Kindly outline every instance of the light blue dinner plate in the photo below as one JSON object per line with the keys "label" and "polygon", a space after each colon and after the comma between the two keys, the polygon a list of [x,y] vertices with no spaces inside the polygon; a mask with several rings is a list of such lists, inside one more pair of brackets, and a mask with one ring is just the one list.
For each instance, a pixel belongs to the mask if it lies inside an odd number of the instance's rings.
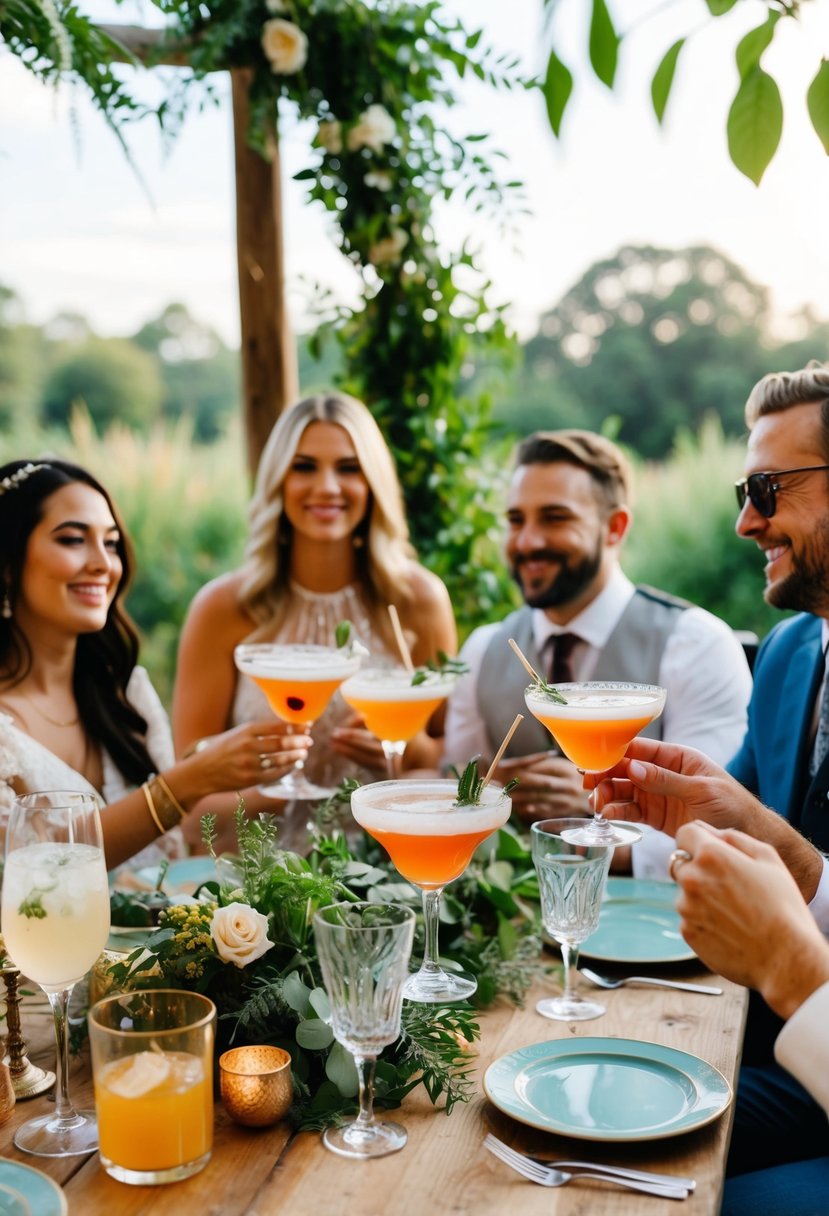
{"label": "light blue dinner plate", "polygon": [[68,1206],[64,1193],[54,1181],[41,1171],[15,1161],[0,1159],[0,1216],[67,1216]]}
{"label": "light blue dinner plate", "polygon": [[718,1117],[731,1104],[732,1092],[727,1080],[711,1065],[697,1057],[666,1046],[627,1038],[567,1038],[528,1045],[496,1060],[485,1072],[484,1089],[490,1101],[504,1113],[530,1126],[575,1138],[602,1141],[632,1141],[661,1139],[698,1129]]}
{"label": "light blue dinner plate", "polygon": [[686,961],[694,958],[695,954],[682,937],[679,929],[680,919],[674,905],[677,891],[676,884],[622,877],[608,878],[597,930],[581,945],[580,954],[586,957],[609,962],[654,964]]}

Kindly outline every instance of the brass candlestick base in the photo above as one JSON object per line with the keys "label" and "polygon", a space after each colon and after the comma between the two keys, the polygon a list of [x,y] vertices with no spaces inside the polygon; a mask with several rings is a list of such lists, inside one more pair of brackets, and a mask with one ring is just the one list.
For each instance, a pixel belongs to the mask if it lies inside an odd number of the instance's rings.
{"label": "brass candlestick base", "polygon": [[20,973],[18,968],[6,966],[0,972],[6,990],[7,1024],[8,1033],[7,1046],[9,1069],[16,1100],[24,1100],[38,1095],[53,1087],[56,1078],[54,1073],[33,1065],[26,1055],[26,1044],[21,1032],[19,984]]}

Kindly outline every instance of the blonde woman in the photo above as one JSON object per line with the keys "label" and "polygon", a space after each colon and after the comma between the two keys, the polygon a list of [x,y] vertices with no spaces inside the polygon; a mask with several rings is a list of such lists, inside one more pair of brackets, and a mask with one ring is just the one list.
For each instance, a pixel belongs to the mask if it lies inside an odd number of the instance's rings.
{"label": "blonde woman", "polygon": [[[392,456],[372,415],[362,403],[344,394],[308,397],[293,406],[277,421],[262,455],[250,508],[249,539],[242,567],[211,582],[194,599],[182,635],[173,706],[173,728],[180,754],[233,725],[261,717],[268,707],[262,693],[234,669],[233,649],[243,641],[332,644],[337,623],[348,618],[375,660],[399,662],[387,606],[395,605],[416,665],[435,658],[439,649],[454,655],[457,641],[450,599],[443,582],[417,562],[409,541],[402,496]],[[336,695],[315,729],[305,765],[309,778],[329,786],[352,774],[368,781],[385,775],[385,763],[379,743]],[[307,806],[284,807],[253,789],[244,791],[248,812],[283,810],[282,847],[302,848],[307,842]],[[408,745],[406,759],[408,766],[435,765],[440,741],[423,736]],[[191,822],[188,831],[193,844],[199,828]],[[232,844],[228,834],[219,843]],[[215,809],[207,802],[199,810]]]}

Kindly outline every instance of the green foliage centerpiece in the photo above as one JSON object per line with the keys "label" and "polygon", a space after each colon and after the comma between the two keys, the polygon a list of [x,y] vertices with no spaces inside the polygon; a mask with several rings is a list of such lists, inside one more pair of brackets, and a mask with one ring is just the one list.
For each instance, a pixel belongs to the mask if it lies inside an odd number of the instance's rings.
{"label": "green foliage centerpiece", "polygon": [[[209,815],[203,821],[205,843],[215,860],[218,879],[202,885],[198,898],[172,905],[161,913],[158,929],[124,961],[109,968],[114,983],[124,988],[170,986],[201,992],[216,1002],[220,1044],[272,1043],[291,1053],[295,1095],[291,1116],[297,1126],[308,1129],[335,1123],[356,1107],[357,1075],[351,1056],[334,1040],[311,927],[316,909],[341,900],[419,903],[419,894],[379,857],[380,849],[367,840],[362,858],[351,852],[342,834],[318,830],[308,859],[278,848],[276,821],[271,815],[248,821],[241,803],[236,812],[238,855],[214,856],[214,821]],[[478,975],[480,1005],[502,993],[518,1003],[539,970],[535,881],[527,849],[513,833],[503,829],[487,857],[470,869],[446,904],[446,957]],[[400,1039],[381,1054],[376,1070],[376,1100],[393,1106],[421,1082],[433,1102],[447,1109],[471,1096],[477,1021],[471,1006],[435,1007],[405,1003]],[[345,783],[336,800],[347,801],[353,784]]]}

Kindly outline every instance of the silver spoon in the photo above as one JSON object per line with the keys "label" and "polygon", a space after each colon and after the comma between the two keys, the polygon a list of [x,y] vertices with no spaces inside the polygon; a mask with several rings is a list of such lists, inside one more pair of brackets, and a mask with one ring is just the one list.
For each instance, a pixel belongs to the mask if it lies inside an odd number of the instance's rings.
{"label": "silver spoon", "polygon": [[723,991],[720,987],[708,986],[686,982],[675,981],[654,977],[630,976],[619,979],[612,979],[604,977],[585,967],[580,967],[580,974],[596,986],[605,989],[616,989],[629,984],[637,984],[654,986],[693,992],[710,995],[722,995]]}

